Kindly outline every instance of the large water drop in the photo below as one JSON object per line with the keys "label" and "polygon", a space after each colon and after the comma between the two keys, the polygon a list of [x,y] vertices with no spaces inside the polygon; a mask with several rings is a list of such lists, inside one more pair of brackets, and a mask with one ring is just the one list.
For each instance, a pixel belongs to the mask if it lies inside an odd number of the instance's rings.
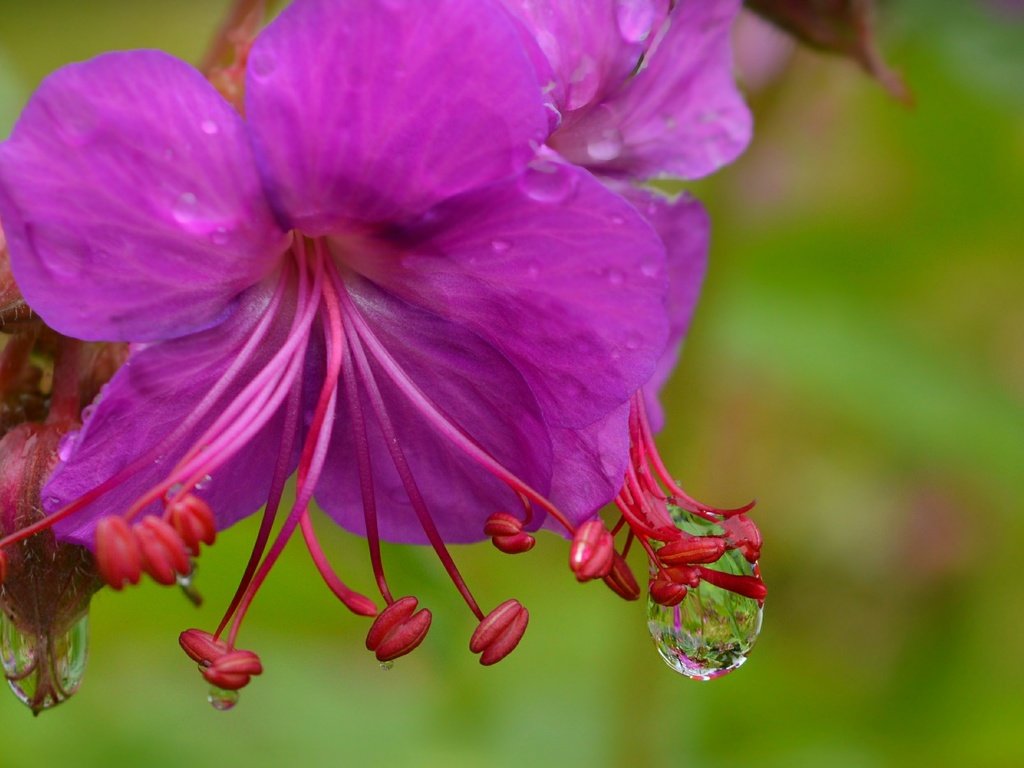
{"label": "large water drop", "polygon": [[[717,678],[742,666],[748,658],[761,629],[763,609],[761,602],[701,581],[699,586],[692,588],[678,606],[665,607],[648,598],[648,627],[659,654],[670,668],[692,679],[707,680]],[[680,530],[696,535],[722,535],[721,527],[673,507],[672,516]],[[738,550],[730,550],[708,568],[732,574],[748,576],[756,574],[756,565],[748,562]]]}
{"label": "large water drop", "polygon": [[53,707],[67,699],[77,691],[83,679],[88,653],[88,617],[85,613],[64,633],[55,637],[42,636],[22,632],[6,614],[0,612],[0,655],[5,676],[11,689],[17,698],[37,713]]}
{"label": "large water drop", "polygon": [[239,701],[239,692],[236,690],[227,690],[215,686],[211,686],[208,693],[207,700],[213,708],[219,711],[227,711],[233,709]]}

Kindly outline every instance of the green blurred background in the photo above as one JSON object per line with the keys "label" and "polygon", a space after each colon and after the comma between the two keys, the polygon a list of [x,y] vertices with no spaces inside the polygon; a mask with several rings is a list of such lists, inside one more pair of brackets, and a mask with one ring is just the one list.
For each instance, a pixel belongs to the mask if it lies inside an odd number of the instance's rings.
{"label": "green blurred background", "polygon": [[[0,766],[361,765],[494,765],[880,766],[905,764],[1005,766],[1024,765],[1024,604],[1020,574],[1024,450],[1024,24],[979,4],[895,0],[886,5],[884,48],[915,91],[916,107],[905,109],[848,63],[800,51],[763,84],[778,53],[757,31],[741,37],[757,128],[753,146],[738,163],[696,188],[714,216],[714,239],[706,291],[681,365],[666,395],[671,424],[660,445],[694,496],[728,506],[756,497],[766,544],[762,566],[771,591],[761,639],[747,667],[712,684],[682,680],[661,663],[646,633],[643,605],[623,603],[599,584],[577,585],[566,568],[566,544],[547,536],[531,554],[509,559],[485,545],[455,549],[467,576],[487,605],[516,595],[532,610],[531,628],[519,650],[496,668],[483,670],[465,648],[474,623],[429,551],[393,549],[386,553],[397,590],[415,592],[435,611],[434,629],[421,649],[384,673],[362,647],[367,622],[346,615],[323,587],[300,546],[287,553],[254,606],[241,641],[261,652],[266,668],[231,713],[215,713],[206,703],[203,682],[176,645],[179,629],[212,626],[229,597],[255,530],[251,521],[228,532],[202,559],[198,581],[208,605],[197,612],[178,593],[151,586],[96,596],[92,612],[93,649],[86,681],[73,700],[35,720],[11,695],[0,696]],[[159,47],[196,61],[227,2],[0,2],[0,137],[5,135],[35,83],[58,65],[112,48]],[[325,545],[357,588],[371,583],[363,544],[321,523]]]}

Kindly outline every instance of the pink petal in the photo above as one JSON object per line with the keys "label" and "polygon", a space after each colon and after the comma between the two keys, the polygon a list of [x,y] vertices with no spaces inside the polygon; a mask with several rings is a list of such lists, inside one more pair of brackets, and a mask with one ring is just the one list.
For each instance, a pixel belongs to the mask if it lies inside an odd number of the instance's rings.
{"label": "pink petal", "polygon": [[242,120],[194,68],[157,50],[109,54],[59,70],[44,81],[27,106],[8,141],[0,146],[0,207],[15,276],[31,306],[57,331],[84,339],[141,341],[176,336],[204,327],[222,315],[231,300],[272,270],[285,241],[265,201]]}
{"label": "pink petal", "polygon": [[249,59],[246,108],[266,183],[282,216],[309,236],[345,230],[347,221],[378,222],[422,211],[455,193],[510,175],[523,167],[547,134],[547,118],[533,68],[512,21],[492,0],[418,0],[411,2],[308,0],[290,5],[259,37]]}

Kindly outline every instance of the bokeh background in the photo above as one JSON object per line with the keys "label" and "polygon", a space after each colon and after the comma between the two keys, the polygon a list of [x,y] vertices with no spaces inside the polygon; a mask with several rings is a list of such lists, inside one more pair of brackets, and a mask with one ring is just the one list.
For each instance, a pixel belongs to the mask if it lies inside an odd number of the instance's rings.
{"label": "bokeh background", "polygon": [[[741,32],[739,61],[758,125],[752,147],[738,163],[694,188],[713,213],[714,239],[706,290],[681,364],[666,394],[671,425],[660,441],[667,459],[696,497],[724,506],[758,498],[757,518],[767,539],[762,567],[771,590],[762,637],[747,667],[711,684],[683,680],[661,663],[647,635],[643,605],[623,603],[599,584],[577,585],[566,568],[566,544],[549,536],[529,555],[509,559],[485,545],[455,549],[470,582],[489,605],[515,594],[532,610],[531,628],[519,650],[496,668],[483,670],[465,648],[474,622],[428,551],[389,549],[390,572],[399,590],[416,592],[436,615],[425,646],[384,673],[362,647],[366,623],[343,612],[324,588],[300,546],[287,553],[254,606],[242,642],[260,651],[267,669],[230,713],[209,708],[202,681],[176,644],[178,630],[214,625],[233,588],[255,530],[251,521],[231,530],[202,559],[198,581],[208,605],[197,611],[175,592],[147,586],[94,599],[92,656],[85,684],[71,701],[35,720],[12,696],[0,695],[0,766],[151,766],[518,765],[853,766],[1011,766],[1024,764],[1024,604],[1021,568],[1024,453],[1024,18],[1012,3],[893,0],[883,5],[883,46],[916,95],[912,109],[897,104],[850,63],[788,47],[755,27]],[[5,136],[29,93],[47,71],[111,48],[158,47],[197,61],[227,2],[0,2],[0,136]],[[333,558],[360,588],[371,584],[364,546],[320,523]]]}

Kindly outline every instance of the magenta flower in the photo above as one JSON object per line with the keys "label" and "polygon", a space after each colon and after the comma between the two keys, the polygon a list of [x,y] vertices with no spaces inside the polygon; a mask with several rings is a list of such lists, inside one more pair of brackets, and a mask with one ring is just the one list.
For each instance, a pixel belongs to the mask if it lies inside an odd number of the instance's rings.
{"label": "magenta flower", "polygon": [[[29,303],[56,331],[84,339],[134,341],[134,353],[100,396],[43,494],[47,520],[63,538],[95,547],[100,572],[117,589],[145,572],[165,584],[189,570],[188,557],[220,530],[267,504],[266,519],[242,585],[216,636],[187,632],[182,642],[212,683],[238,689],[260,668],[254,654],[233,648],[241,617],[288,538],[300,526],[318,567],[338,597],[357,613],[377,614],[372,601],[349,590],[326,564],[306,515],[313,498],[340,525],[367,538],[377,584],[388,606],[372,627],[367,643],[383,661],[416,647],[430,622],[413,598],[394,599],[384,574],[379,541],[430,542],[481,624],[472,646],[490,664],[512,649],[525,628],[526,612],[514,600],[484,616],[444,546],[489,536],[505,551],[524,551],[542,523],[571,532],[620,490],[628,462],[630,397],[651,377],[666,340],[664,246],[635,208],[576,166],[535,154],[548,137],[548,110],[518,28],[492,0],[424,0],[414,3],[297,0],[255,40],[247,66],[244,120],[191,66],[155,51],[115,53],[63,68],[44,81],[0,151],[0,209],[16,277]],[[297,470],[297,497],[270,551],[263,556],[285,481]]]}

